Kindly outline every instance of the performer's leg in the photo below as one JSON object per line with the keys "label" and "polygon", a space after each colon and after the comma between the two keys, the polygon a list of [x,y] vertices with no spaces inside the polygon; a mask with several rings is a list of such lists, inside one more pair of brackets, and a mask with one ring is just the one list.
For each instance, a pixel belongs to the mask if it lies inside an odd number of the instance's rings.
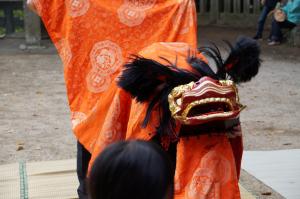
{"label": "performer's leg", "polygon": [[78,141],[77,144],[77,174],[79,182],[79,186],[77,190],[79,198],[80,199],[88,199],[86,188],[86,177],[89,163],[91,156],[91,154],[86,150],[82,144]]}
{"label": "performer's leg", "polygon": [[280,28],[283,29],[289,29],[290,30],[292,29],[297,25],[287,20],[286,20],[283,22],[279,23]]}
{"label": "performer's leg", "polygon": [[283,38],[282,29],[287,28],[287,29],[291,29],[295,27],[297,25],[293,23],[287,20],[286,20],[283,22],[277,22],[274,18],[272,22],[271,39],[273,41],[268,44],[271,45],[277,42],[279,43],[281,42]]}
{"label": "performer's leg", "polygon": [[281,34],[281,29],[279,23],[280,22],[278,22],[273,18],[272,22],[271,35],[271,40],[275,41],[279,41],[281,37],[282,33]]}

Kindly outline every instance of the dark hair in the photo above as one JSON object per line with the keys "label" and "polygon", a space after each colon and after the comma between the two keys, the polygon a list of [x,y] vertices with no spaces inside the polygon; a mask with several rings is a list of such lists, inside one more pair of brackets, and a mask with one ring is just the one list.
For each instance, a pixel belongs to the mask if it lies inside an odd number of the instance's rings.
{"label": "dark hair", "polygon": [[173,198],[173,181],[174,173],[170,161],[165,153],[157,144],[143,141],[122,141],[110,145],[98,156],[93,165],[88,180],[88,185],[90,197],[92,199],[169,199]]}

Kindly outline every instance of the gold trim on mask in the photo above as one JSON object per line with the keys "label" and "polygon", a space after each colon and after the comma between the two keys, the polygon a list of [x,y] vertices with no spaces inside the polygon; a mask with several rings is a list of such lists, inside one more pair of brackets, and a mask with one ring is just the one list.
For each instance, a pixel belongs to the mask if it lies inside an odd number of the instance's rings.
{"label": "gold trim on mask", "polygon": [[176,98],[180,99],[183,93],[187,91],[191,90],[194,84],[194,82],[190,82],[189,84],[181,85],[174,88],[168,96],[169,108],[171,112],[172,117],[173,116],[182,109],[181,108],[178,104],[177,104],[175,100]]}
{"label": "gold trim on mask", "polygon": [[[239,103],[238,89],[232,80],[223,80],[217,81],[218,80],[209,81],[211,80],[206,80],[197,85],[195,82],[191,82],[188,84],[178,86],[174,88],[171,92],[168,97],[169,104],[169,108],[171,112],[172,117],[177,120],[184,124],[190,124],[190,120],[196,121],[199,120],[199,122],[203,123],[207,120],[220,119],[228,119],[232,116],[237,115],[246,107]],[[231,111],[226,111],[208,114],[196,115],[197,116],[187,117],[191,109],[199,105],[211,104],[213,103],[226,103]],[[185,97],[195,97],[196,99],[188,104],[184,105],[182,104]],[[203,95],[207,92],[211,92],[215,93],[216,97],[213,96],[204,98],[200,96]],[[235,99],[231,99],[225,96],[231,93],[235,94]]]}

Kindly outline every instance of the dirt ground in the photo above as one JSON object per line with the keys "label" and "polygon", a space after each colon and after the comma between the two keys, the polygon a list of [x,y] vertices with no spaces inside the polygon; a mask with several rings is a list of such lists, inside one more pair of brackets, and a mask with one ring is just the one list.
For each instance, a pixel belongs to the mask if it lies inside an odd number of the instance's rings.
{"label": "dirt ground", "polygon": [[[52,160],[75,158],[76,152],[76,142],[72,133],[63,76],[62,64],[53,47],[46,40],[44,44],[47,48],[22,51],[17,47],[24,41],[13,39],[0,40],[0,145],[2,149],[0,155],[0,164],[12,163],[21,160],[31,161]],[[241,118],[245,143],[245,150],[266,150],[296,148],[300,148],[300,97],[300,48],[293,48],[286,45],[271,47],[262,42],[262,66],[258,76],[249,83],[239,86],[241,102],[247,106],[246,110],[242,112]],[[253,30],[234,29],[215,27],[199,27],[200,45],[206,44],[208,40],[220,42],[223,38],[232,41],[239,34],[253,36]],[[251,188],[255,192],[269,191],[266,187],[261,188],[259,182],[256,181],[259,188]],[[241,179],[251,185],[250,177],[244,172]],[[271,191],[272,196],[261,196],[261,198],[281,198]]]}

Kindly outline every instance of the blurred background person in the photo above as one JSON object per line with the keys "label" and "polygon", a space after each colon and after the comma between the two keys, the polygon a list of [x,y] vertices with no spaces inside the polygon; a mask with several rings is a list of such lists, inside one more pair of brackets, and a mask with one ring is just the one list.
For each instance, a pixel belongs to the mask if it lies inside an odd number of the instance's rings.
{"label": "blurred background person", "polygon": [[286,5],[282,7],[282,8],[275,11],[273,20],[272,21],[272,26],[268,44],[271,45],[278,45],[282,42],[283,38],[282,29],[292,29],[296,26],[300,24],[300,0],[289,0]]}
{"label": "blurred background person", "polygon": [[262,40],[263,33],[265,22],[269,13],[275,8],[278,2],[282,2],[279,0],[261,0],[261,3],[263,6],[258,22],[257,31],[255,37],[254,35],[254,39],[258,40]]}

